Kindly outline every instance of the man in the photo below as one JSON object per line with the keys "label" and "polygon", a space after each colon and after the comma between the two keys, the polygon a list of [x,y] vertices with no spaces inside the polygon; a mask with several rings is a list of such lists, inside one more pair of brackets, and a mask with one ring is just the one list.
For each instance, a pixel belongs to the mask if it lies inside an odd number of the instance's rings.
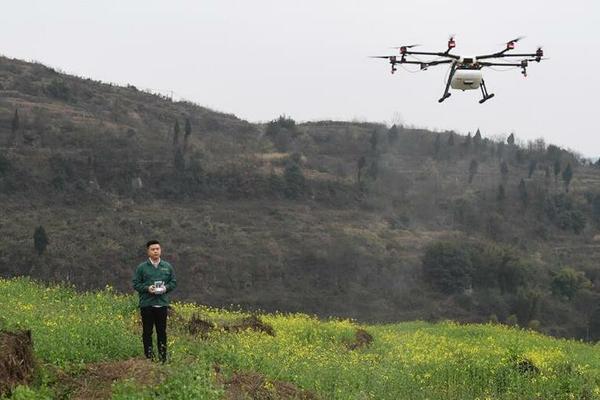
{"label": "man", "polygon": [[166,330],[169,301],[167,294],[176,288],[176,281],[172,266],[167,262],[161,259],[161,246],[158,240],[150,240],[146,244],[148,259],[137,266],[133,280],[133,288],[139,293],[139,305],[141,314],[143,330],[142,336],[145,356],[150,359],[154,359],[152,336],[154,326],[156,329],[158,351],[161,362],[165,363],[167,359],[167,341]]}

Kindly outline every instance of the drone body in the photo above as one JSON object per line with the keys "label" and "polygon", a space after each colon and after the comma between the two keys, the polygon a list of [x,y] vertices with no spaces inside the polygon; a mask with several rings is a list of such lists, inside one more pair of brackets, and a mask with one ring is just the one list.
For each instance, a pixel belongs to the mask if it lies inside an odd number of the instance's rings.
{"label": "drone body", "polygon": [[[527,77],[527,67],[531,61],[540,62],[543,58],[543,50],[539,48],[533,53],[516,54],[507,52],[514,49],[515,45],[521,38],[514,39],[506,43],[506,48],[499,52],[472,57],[463,57],[449,53],[456,45],[454,37],[451,37],[448,42],[448,49],[444,52],[422,52],[409,50],[417,45],[398,47],[401,56],[374,56],[374,58],[384,58],[390,61],[392,75],[397,69],[396,64],[418,64],[421,70],[425,70],[432,66],[444,64],[450,64],[450,71],[443,96],[437,101],[441,103],[451,95],[450,88],[460,90],[475,90],[480,89],[483,97],[479,102],[483,103],[495,96],[488,93],[483,76],[482,67],[503,66],[520,67],[522,75]],[[502,62],[493,60],[507,57],[515,57],[522,58],[517,62]],[[418,60],[415,56],[437,56],[438,58],[427,61]],[[406,59],[411,56],[416,59]]]}

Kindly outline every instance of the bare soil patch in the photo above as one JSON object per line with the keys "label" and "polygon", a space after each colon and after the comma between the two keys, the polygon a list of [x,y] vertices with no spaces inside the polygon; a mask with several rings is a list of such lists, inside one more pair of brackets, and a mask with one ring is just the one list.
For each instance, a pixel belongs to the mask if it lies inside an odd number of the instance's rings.
{"label": "bare soil patch", "polygon": [[309,391],[301,389],[289,382],[268,379],[259,373],[251,372],[245,373],[236,373],[229,379],[223,382],[226,389],[224,400],[320,400],[317,395]]}
{"label": "bare soil patch", "polygon": [[275,332],[272,326],[261,321],[261,319],[256,316],[252,315],[253,316],[246,317],[238,321],[223,326],[223,329],[228,332],[234,332],[232,333],[242,332],[248,330],[252,330],[258,332],[263,332],[271,336],[275,336]]}
{"label": "bare soil patch", "polygon": [[112,392],[112,384],[119,380],[126,379],[131,379],[137,384],[141,386],[153,385],[161,383],[165,377],[156,364],[144,358],[134,358],[126,360],[95,363],[86,365],[84,371],[74,377],[66,374],[59,376],[59,381],[66,392],[71,393],[69,398],[73,400],[91,400],[110,399]]}
{"label": "bare soil patch", "polygon": [[30,330],[13,332],[1,330],[0,333],[0,395],[7,394],[16,386],[20,384],[27,385],[32,381],[34,375],[35,363],[33,352],[33,343]]}
{"label": "bare soil patch", "polygon": [[187,331],[193,335],[199,335],[202,339],[206,338],[211,331],[216,330],[221,330],[230,333],[240,333],[249,330],[257,332],[263,332],[271,336],[275,336],[275,332],[272,326],[263,322],[259,317],[253,315],[234,321],[221,324],[216,324],[197,315],[193,315],[187,323]]}
{"label": "bare soil patch", "polygon": [[368,347],[373,341],[373,336],[363,329],[357,329],[355,333],[355,337],[353,341],[347,344],[348,349],[352,350],[356,350],[362,348]]}

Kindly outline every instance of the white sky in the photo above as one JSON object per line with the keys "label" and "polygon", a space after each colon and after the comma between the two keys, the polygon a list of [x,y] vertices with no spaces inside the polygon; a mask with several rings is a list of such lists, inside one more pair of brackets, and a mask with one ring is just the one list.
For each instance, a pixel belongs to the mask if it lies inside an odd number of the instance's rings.
{"label": "white sky", "polygon": [[[596,71],[600,66],[600,2],[591,0],[553,1],[454,1],[426,0],[418,1],[212,0],[199,1],[117,0],[76,1],[72,0],[0,0],[0,53],[13,58],[35,60],[72,74],[169,93],[254,122],[273,119],[284,113],[299,121],[335,119],[401,123],[433,129],[453,129],[463,133],[479,128],[486,137],[514,132],[522,141],[542,137],[548,141],[593,157],[600,156],[600,131],[595,113],[599,111],[600,79]],[[480,91],[456,92],[441,105],[436,101],[442,95],[447,66],[412,74],[400,68],[393,77],[385,60],[369,59],[369,55],[392,54],[391,46],[414,43],[422,44],[421,50],[444,51],[449,34],[456,34],[457,46],[454,53],[469,56],[503,49],[503,43],[519,35],[527,36],[516,49],[526,53],[543,44],[548,61],[531,65],[527,79],[517,70],[502,72],[485,70],[484,75],[489,92],[497,97],[480,106]]]}

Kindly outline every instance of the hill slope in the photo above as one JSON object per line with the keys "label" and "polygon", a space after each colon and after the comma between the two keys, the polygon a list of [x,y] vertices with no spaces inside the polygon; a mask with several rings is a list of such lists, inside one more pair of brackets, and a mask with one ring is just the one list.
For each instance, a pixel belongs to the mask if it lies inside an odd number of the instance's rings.
{"label": "hill slope", "polygon": [[[448,318],[464,321],[517,320],[521,326],[531,325],[551,334],[597,340],[600,336],[600,247],[598,225],[600,218],[600,169],[571,153],[540,141],[520,145],[473,135],[469,136],[377,124],[326,121],[298,124],[288,116],[263,124],[254,124],[186,102],[175,102],[161,96],[62,74],[43,66],[0,57],[0,202],[4,211],[0,217],[0,275],[5,276],[27,275],[48,281],[68,281],[82,289],[101,288],[108,284],[120,291],[129,291],[133,267],[145,256],[142,246],[149,238],[159,238],[181,281],[176,297],[215,306],[236,304],[248,309],[280,310],[355,317],[364,321],[433,320]],[[42,225],[49,244],[34,246],[33,232]],[[468,269],[452,264],[458,258]]]}

